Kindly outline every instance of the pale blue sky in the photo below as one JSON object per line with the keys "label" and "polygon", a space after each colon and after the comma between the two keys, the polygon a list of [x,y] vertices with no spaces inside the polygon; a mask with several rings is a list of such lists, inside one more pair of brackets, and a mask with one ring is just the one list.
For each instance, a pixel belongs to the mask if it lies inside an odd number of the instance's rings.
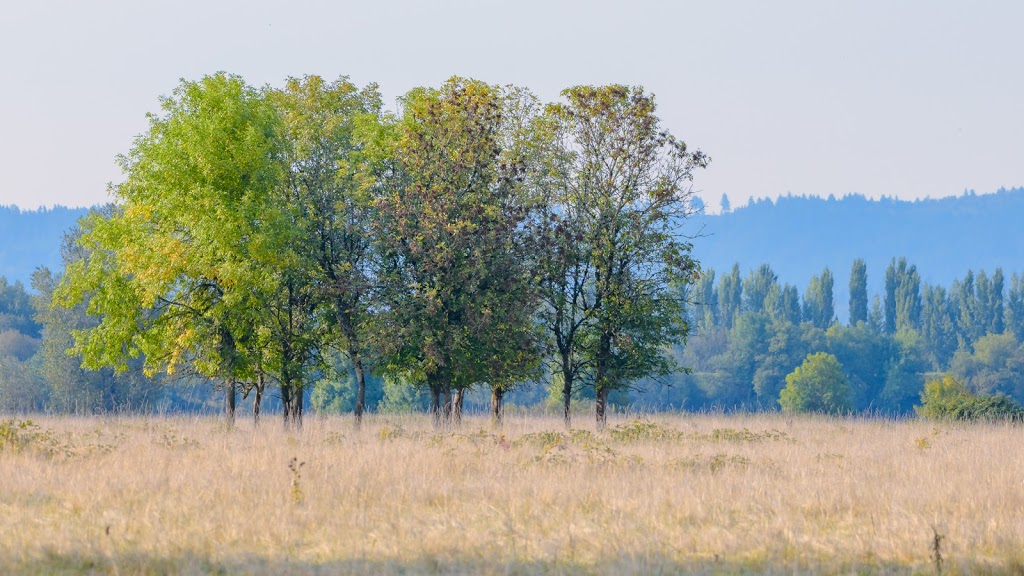
{"label": "pale blue sky", "polygon": [[750,198],[792,194],[932,197],[1024,185],[1024,3],[929,1],[790,2],[526,1],[277,2],[4,0],[0,8],[0,205],[86,205],[106,201],[106,182],[120,178],[114,160],[146,126],[145,115],[183,78],[194,79],[221,69],[240,74],[253,84],[280,84],[285,77],[313,73],[331,77],[346,74],[359,84],[376,81],[389,101],[416,85],[435,85],[454,74],[528,86],[546,100],[556,99],[560,89],[575,84],[622,83],[642,85],[656,93],[664,123],[673,133],[710,154],[714,162],[694,183],[713,209],[724,192],[736,208]]}

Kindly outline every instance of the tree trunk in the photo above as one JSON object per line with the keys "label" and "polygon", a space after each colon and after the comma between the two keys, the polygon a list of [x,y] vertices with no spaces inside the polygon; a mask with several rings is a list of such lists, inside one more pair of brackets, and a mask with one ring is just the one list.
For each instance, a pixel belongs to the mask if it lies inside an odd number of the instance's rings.
{"label": "tree trunk", "polygon": [[444,426],[449,427],[452,422],[452,390],[449,384],[444,387],[443,392],[443,406]]}
{"label": "tree trunk", "polygon": [[260,414],[262,398],[265,384],[264,379],[262,374],[259,374],[255,389],[253,408],[254,425],[258,427],[260,420]]}
{"label": "tree trunk", "polygon": [[351,354],[357,385],[357,392],[354,410],[355,424],[356,430],[361,427],[365,405],[365,394],[366,388],[365,379],[365,375],[362,364],[362,360],[358,354]]}
{"label": "tree trunk", "polygon": [[611,334],[603,330],[599,338],[597,356],[595,364],[594,384],[596,394],[595,413],[597,429],[602,431],[606,427],[607,419],[606,411],[609,386],[608,376],[611,353]]}
{"label": "tree trunk", "polygon": [[491,403],[491,412],[492,422],[495,427],[501,427],[503,422],[503,407],[502,402],[504,393],[504,389],[499,386],[492,386]]}
{"label": "tree trunk", "polygon": [[573,374],[568,363],[569,362],[568,355],[563,355],[563,387],[562,391],[564,406],[564,421],[566,429],[571,429],[571,398],[573,382]]}
{"label": "tree trunk", "polygon": [[225,416],[229,427],[233,427],[235,423],[236,405],[236,398],[237,390],[235,381],[231,380],[226,384],[225,393]]}
{"label": "tree trunk", "polygon": [[465,392],[465,388],[457,388],[453,391],[452,410],[452,422],[455,427],[461,427],[463,403]]}
{"label": "tree trunk", "polygon": [[281,383],[281,397],[283,417],[283,422],[285,430],[289,430],[291,423],[291,389],[288,383]]}
{"label": "tree trunk", "polygon": [[302,429],[303,403],[304,387],[301,384],[294,386],[291,396],[292,406],[291,412],[292,420],[292,425],[297,431]]}
{"label": "tree trunk", "polygon": [[607,388],[602,387],[597,390],[595,407],[596,425],[598,430],[605,430],[607,423],[607,413],[606,415],[608,391]]}
{"label": "tree trunk", "polygon": [[433,428],[436,430],[440,429],[441,425],[441,413],[440,400],[441,392],[439,387],[436,382],[432,382],[429,384],[430,394],[430,412],[432,419]]}

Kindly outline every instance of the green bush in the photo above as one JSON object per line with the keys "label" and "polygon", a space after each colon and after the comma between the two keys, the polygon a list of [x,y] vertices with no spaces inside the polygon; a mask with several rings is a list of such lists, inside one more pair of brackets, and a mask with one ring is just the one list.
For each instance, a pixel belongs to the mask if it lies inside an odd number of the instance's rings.
{"label": "green bush", "polygon": [[847,411],[852,408],[852,396],[850,386],[841,365],[835,356],[822,352],[807,355],[802,364],[786,377],[786,386],[780,393],[779,402],[784,412],[813,412],[836,413]]}
{"label": "green bush", "polygon": [[929,380],[921,394],[922,405],[914,408],[920,417],[935,420],[960,421],[974,421],[978,420],[991,421],[1024,421],[1024,409],[1003,393],[992,395],[977,395],[970,392],[964,384],[947,374],[940,380]]}

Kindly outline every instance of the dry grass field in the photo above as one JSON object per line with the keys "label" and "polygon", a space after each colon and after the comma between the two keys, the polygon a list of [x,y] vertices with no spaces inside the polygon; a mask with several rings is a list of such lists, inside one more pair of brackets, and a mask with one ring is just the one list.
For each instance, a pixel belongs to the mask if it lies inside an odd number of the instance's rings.
{"label": "dry grass field", "polygon": [[566,433],[556,418],[510,417],[499,433],[484,419],[468,418],[457,432],[434,433],[425,417],[371,417],[358,433],[348,418],[308,419],[301,433],[285,433],[277,420],[267,420],[258,429],[243,420],[233,430],[209,418],[41,418],[22,428],[8,420],[0,431],[0,574],[51,574],[430,574],[731,574],[735,573],[1024,574],[1024,429],[995,425],[935,426],[929,423],[767,416],[675,415],[615,418],[601,435],[585,428]]}

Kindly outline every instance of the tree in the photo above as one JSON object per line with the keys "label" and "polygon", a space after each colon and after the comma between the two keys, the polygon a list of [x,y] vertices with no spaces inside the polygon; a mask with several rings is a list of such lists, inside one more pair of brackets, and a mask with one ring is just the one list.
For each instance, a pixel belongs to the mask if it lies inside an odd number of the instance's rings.
{"label": "tree", "polygon": [[841,365],[834,355],[823,352],[819,352],[808,355],[802,364],[786,377],[786,386],[780,393],[779,402],[784,412],[810,412],[841,413],[848,410],[852,407],[850,387]]}
{"label": "tree", "polygon": [[932,286],[925,284],[922,289],[922,310],[921,333],[928,358],[934,370],[941,370],[948,366],[949,361],[957,348],[957,313],[944,288],[940,286]]}
{"label": "tree", "polygon": [[743,282],[743,309],[747,311],[760,312],[765,311],[766,306],[766,302],[772,290],[777,284],[777,277],[768,264],[762,264],[759,268],[751,272]]}
{"label": "tree", "polygon": [[372,161],[364,151],[366,135],[360,132],[371,132],[381,113],[381,99],[374,84],[361,90],[344,77],[330,84],[316,75],[289,79],[284,88],[271,93],[272,100],[282,120],[285,160],[288,166],[288,194],[297,210],[296,222],[301,230],[299,251],[310,267],[313,306],[326,320],[323,337],[347,355],[355,380],[354,416],[358,427],[366,405],[366,364],[370,357],[371,301],[374,280],[371,223],[374,216],[373,198],[378,189]]}
{"label": "tree", "polygon": [[286,203],[278,197],[283,184],[282,147],[277,115],[263,93],[247,86],[240,77],[219,74],[194,82],[182,82],[170,97],[162,99],[163,115],[150,115],[150,129],[137,139],[129,154],[118,159],[127,178],[111,190],[117,202],[108,213],[92,215],[81,223],[80,258],[68,264],[66,274],[54,292],[54,304],[68,309],[88,301],[88,313],[100,319],[95,326],[75,332],[74,354],[80,354],[86,367],[110,366],[123,372],[129,359],[142,356],[147,375],[162,371],[172,374],[184,368],[224,382],[228,417],[233,418],[236,383],[262,382],[264,373],[274,372],[283,390],[286,423],[301,421],[301,404],[296,411],[291,390],[302,385],[295,366],[308,358],[304,347],[280,331],[282,316],[295,317],[295,310],[279,304],[282,294],[295,295],[294,285],[286,282],[296,261],[291,249],[296,235]]}
{"label": "tree", "polygon": [[520,184],[523,166],[500,141],[507,120],[500,90],[478,81],[452,78],[438,90],[418,89],[406,95],[402,118],[390,130],[394,169],[376,202],[377,217],[374,233],[380,249],[380,345],[388,357],[387,367],[394,375],[425,383],[429,391],[435,425],[458,415],[460,393],[477,384],[531,373],[539,355],[534,313],[537,307],[536,284],[530,271],[531,258],[526,229],[534,209]]}
{"label": "tree", "polygon": [[739,264],[735,263],[729,274],[724,276],[720,279],[718,289],[718,308],[722,325],[728,328],[732,327],[736,317],[741,310],[742,300],[743,285],[741,281]]}
{"label": "tree", "polygon": [[817,328],[825,331],[835,320],[835,315],[833,295],[834,278],[829,268],[825,268],[820,276],[812,276],[804,297],[804,320],[808,321]]}
{"label": "tree", "polygon": [[720,201],[721,212],[724,214],[727,214],[731,212],[731,204],[727,194],[723,194]]}
{"label": "tree", "polygon": [[768,346],[766,351],[756,357],[755,370],[753,376],[753,386],[759,405],[764,408],[771,409],[778,407],[779,392],[785,387],[785,377],[796,368],[807,353],[798,327],[791,322],[777,321],[769,326]]}
{"label": "tree", "polygon": [[599,427],[605,426],[609,392],[623,389],[644,376],[669,374],[674,366],[663,347],[685,338],[683,287],[697,280],[700,268],[690,256],[691,245],[680,229],[689,212],[690,184],[695,170],[706,166],[708,159],[700,151],[693,151],[660,128],[653,97],[638,88],[614,85],[601,87],[579,86],[563,91],[564,103],[549,107],[567,160],[560,178],[563,188],[580,199],[579,205],[586,210],[583,243],[591,251],[593,304],[590,340],[585,353],[591,359],[596,400],[595,416]]}
{"label": "tree", "polygon": [[885,368],[887,347],[885,339],[865,324],[861,323],[844,327],[836,323],[826,331],[827,351],[835,356],[843,367],[850,385],[852,409],[863,410],[872,408],[885,383],[886,372]]}
{"label": "tree", "polygon": [[718,325],[718,297],[715,291],[715,271],[710,268],[703,270],[693,292],[697,300],[696,315],[696,323],[699,328],[706,329]]}
{"label": "tree", "polygon": [[906,258],[893,258],[886,270],[885,299],[885,332],[891,334],[907,329],[917,330],[920,326],[921,314],[921,280],[915,265],[908,264]]}
{"label": "tree", "polygon": [[849,323],[851,326],[855,325],[859,322],[867,322],[868,318],[868,303],[867,276],[866,265],[863,259],[857,258],[852,265],[849,290]]}
{"label": "tree", "polygon": [[1005,310],[1005,326],[1006,330],[1013,333],[1019,342],[1024,342],[1024,279],[1016,273],[1012,275],[1008,292],[1007,304]]}

